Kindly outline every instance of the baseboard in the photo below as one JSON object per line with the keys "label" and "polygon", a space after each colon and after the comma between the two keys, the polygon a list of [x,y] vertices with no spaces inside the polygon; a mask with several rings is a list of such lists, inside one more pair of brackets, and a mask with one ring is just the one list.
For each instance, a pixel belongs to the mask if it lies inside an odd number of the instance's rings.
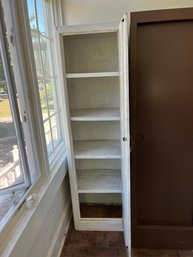
{"label": "baseboard", "polygon": [[67,235],[68,230],[72,216],[71,200],[69,198],[69,200],[64,211],[64,214],[63,214],[59,223],[59,225],[55,234],[47,255],[47,257],[60,257],[61,252]]}

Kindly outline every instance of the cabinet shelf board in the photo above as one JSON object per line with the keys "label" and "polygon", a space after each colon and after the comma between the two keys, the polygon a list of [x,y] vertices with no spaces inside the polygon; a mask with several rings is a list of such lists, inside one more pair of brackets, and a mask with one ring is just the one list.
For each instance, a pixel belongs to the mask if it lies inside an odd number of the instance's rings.
{"label": "cabinet shelf board", "polygon": [[80,218],[77,223],[77,226],[78,230],[87,231],[123,231],[123,219],[121,218]]}
{"label": "cabinet shelf board", "polygon": [[122,191],[121,174],[121,170],[77,170],[78,194],[79,193],[121,193]]}
{"label": "cabinet shelf board", "polygon": [[75,159],[119,159],[121,158],[120,141],[118,140],[84,140],[80,141],[74,141],[74,145]]}
{"label": "cabinet shelf board", "polygon": [[120,120],[120,115],[119,108],[90,108],[88,109],[83,109],[71,110],[71,120],[74,121],[116,121]]}
{"label": "cabinet shelf board", "polygon": [[67,73],[66,76],[68,78],[89,78],[104,77],[114,77],[119,76],[119,72],[99,72],[93,73],[95,72],[92,72],[88,73]]}

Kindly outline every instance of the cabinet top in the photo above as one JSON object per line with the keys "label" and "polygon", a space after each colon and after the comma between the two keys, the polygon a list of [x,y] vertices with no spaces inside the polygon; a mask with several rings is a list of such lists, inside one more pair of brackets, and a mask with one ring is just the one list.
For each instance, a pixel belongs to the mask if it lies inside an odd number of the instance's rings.
{"label": "cabinet top", "polygon": [[119,22],[115,22],[113,23],[106,23],[94,24],[76,25],[60,26],[56,27],[56,31],[61,34],[64,35],[82,34],[94,33],[109,32],[114,32],[118,31]]}

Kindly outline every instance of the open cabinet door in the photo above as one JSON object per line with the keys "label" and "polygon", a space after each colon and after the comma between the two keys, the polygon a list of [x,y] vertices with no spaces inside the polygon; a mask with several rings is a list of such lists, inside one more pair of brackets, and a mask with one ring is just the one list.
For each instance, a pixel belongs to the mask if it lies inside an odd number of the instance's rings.
{"label": "open cabinet door", "polygon": [[129,68],[128,55],[128,44],[129,40],[128,39],[129,35],[128,24],[128,14],[125,14],[122,20],[119,25],[119,31],[118,35],[119,45],[119,58],[120,64],[119,62],[120,70],[120,101],[121,123],[121,136],[122,144],[121,142],[122,160],[122,183],[123,191],[122,195],[123,211],[123,220],[124,234],[125,244],[128,248],[128,253],[131,257],[131,232],[130,199],[130,144],[129,121],[129,77],[128,72]]}

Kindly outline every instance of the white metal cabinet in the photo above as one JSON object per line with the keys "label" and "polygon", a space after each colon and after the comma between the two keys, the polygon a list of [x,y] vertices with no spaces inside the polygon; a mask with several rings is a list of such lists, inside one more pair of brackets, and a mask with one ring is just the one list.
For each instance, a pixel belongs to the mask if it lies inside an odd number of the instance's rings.
{"label": "white metal cabinet", "polygon": [[[126,13],[120,23],[91,25],[66,26],[57,28],[57,44],[60,80],[64,88],[63,94],[65,109],[65,113],[63,113],[63,119],[66,132],[66,145],[68,160],[72,200],[74,222],[76,230],[105,230],[124,231],[126,245],[130,251],[130,192],[129,125],[129,111],[128,52],[128,17]],[[103,217],[98,218],[93,215],[93,217],[81,217],[80,207],[80,203],[85,201],[97,204],[101,202],[108,207],[108,204],[122,204],[122,217],[117,218]]]}

